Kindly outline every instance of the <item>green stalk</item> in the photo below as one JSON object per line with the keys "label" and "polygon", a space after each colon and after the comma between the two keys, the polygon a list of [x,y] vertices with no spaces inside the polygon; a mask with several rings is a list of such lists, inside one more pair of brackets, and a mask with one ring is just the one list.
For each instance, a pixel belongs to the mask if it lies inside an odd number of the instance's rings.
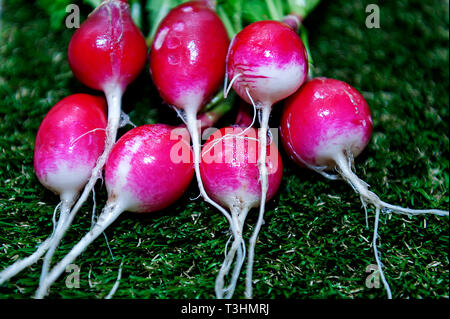
{"label": "green stalk", "polygon": [[307,52],[308,60],[308,76],[309,78],[313,78],[314,76],[314,65],[309,44],[308,35],[306,28],[305,28],[303,24],[302,26],[301,24],[299,34],[300,32],[300,37],[302,40],[304,44],[305,48]]}
{"label": "green stalk", "polygon": [[133,0],[135,1],[130,1],[130,11],[132,19],[139,29],[142,29],[142,9],[139,0]]}
{"label": "green stalk", "polygon": [[281,0],[274,0],[275,2],[275,6],[277,11],[282,18],[285,14],[284,13],[283,7],[283,4]]}
{"label": "green stalk", "polygon": [[[158,27],[161,22],[164,18],[169,12],[172,7],[172,1],[170,0],[163,0],[157,15],[153,22],[152,19],[150,12],[148,16],[151,28],[146,40],[147,41],[147,45],[151,46],[151,42],[152,43]],[[150,1],[148,1],[147,4],[147,10],[150,11]]]}
{"label": "green stalk", "polygon": [[237,32],[233,26],[232,22],[231,21],[225,11],[221,6],[218,6],[216,10],[217,13],[221,19],[227,31],[229,37],[232,39]]}
{"label": "green stalk", "polygon": [[274,0],[265,0],[267,6],[272,20],[281,21],[282,17],[282,13],[278,11],[278,9],[273,1]]}
{"label": "green stalk", "polygon": [[237,30],[242,30],[243,26],[242,21],[242,2],[243,1],[239,0],[235,2],[235,6],[233,16],[234,28],[235,32]]}

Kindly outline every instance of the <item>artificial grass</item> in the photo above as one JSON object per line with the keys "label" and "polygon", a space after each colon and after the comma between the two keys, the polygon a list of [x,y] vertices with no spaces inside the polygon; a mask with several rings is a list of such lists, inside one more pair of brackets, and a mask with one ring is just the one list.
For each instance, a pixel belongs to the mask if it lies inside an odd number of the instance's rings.
{"label": "artificial grass", "polygon": [[[449,33],[448,2],[394,1],[379,3],[381,29],[367,29],[365,8],[371,1],[323,1],[305,22],[309,32],[316,75],[331,77],[346,81],[362,92],[371,107],[375,130],[368,147],[356,160],[356,171],[383,200],[404,206],[448,209],[449,169],[448,121],[449,117]],[[40,185],[33,171],[33,148],[35,135],[42,119],[51,106],[67,95],[80,92],[94,93],[78,82],[68,68],[66,50],[73,30],[50,31],[48,16],[25,0],[6,2],[2,17],[0,37],[0,269],[33,252],[38,243],[51,233],[53,210],[60,199]],[[371,246],[373,211],[369,212],[370,229],[365,227],[365,216],[358,197],[344,181],[328,181],[313,172],[298,168],[284,156],[284,178],[278,194],[267,206],[265,220],[256,249],[254,297],[262,298],[385,298],[384,289],[366,288],[367,266],[375,263]],[[124,214],[106,232],[113,259],[104,238],[100,237],[74,262],[81,267],[80,288],[67,288],[63,276],[52,287],[49,298],[101,298],[106,296],[115,281],[119,265],[123,260],[123,276],[114,298],[214,298],[214,281],[223,258],[223,249],[230,234],[227,223],[220,213],[200,200],[191,200],[199,194],[193,182],[191,188],[176,204],[161,212],[146,215]],[[444,217],[428,216],[410,218],[396,215],[382,215],[379,248],[394,298],[436,298],[449,296],[449,219]],[[146,68],[137,81],[130,86],[124,98],[124,108],[136,125],[159,122],[179,124],[172,110],[162,105]],[[37,287],[41,263],[37,263],[0,287],[0,298],[30,298]],[[59,259],[90,229],[92,200],[80,212],[55,257]],[[104,188],[96,187],[98,213],[107,198]],[[256,221],[257,213],[253,210],[248,219],[247,235]],[[234,297],[243,297],[243,274]],[[271,126],[276,126],[280,112],[275,109]],[[232,120],[231,114],[222,123]]]}

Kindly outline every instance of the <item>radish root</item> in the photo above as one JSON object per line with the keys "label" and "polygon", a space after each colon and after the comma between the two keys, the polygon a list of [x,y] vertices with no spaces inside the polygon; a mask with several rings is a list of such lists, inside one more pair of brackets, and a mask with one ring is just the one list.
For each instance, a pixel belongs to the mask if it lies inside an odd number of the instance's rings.
{"label": "radish root", "polygon": [[48,273],[51,263],[52,258],[63,236],[69,225],[67,225],[67,221],[69,217],[70,209],[73,204],[74,200],[69,201],[63,201],[62,203],[60,215],[58,222],[51,237],[50,243],[49,244],[48,249],[45,255],[41,272],[40,281],[42,281]]}
{"label": "radish root", "polygon": [[72,249],[44,278],[40,283],[35,295],[35,299],[42,299],[47,295],[50,287],[65,270],[67,266],[73,262],[99,235],[103,233],[106,228],[118,218],[123,210],[119,203],[111,202],[106,205],[101,214],[100,214],[96,223],[91,229]]}
{"label": "radish root", "polygon": [[117,278],[112,288],[108,294],[105,298],[106,299],[110,299],[113,297],[119,286],[121,277],[122,276],[123,260],[122,261],[120,265]]}
{"label": "radish root", "polygon": [[[232,219],[234,223],[234,226],[237,230],[230,251],[226,252],[226,255],[216,279],[215,289],[217,298],[220,299],[224,298],[229,299],[232,297],[236,287],[237,282],[245,257],[245,243],[242,236],[244,223],[250,207],[246,206],[242,207],[238,206],[233,206],[231,209]],[[225,289],[224,287],[225,277],[229,272],[233,263],[234,258],[237,253],[237,255],[230,283]],[[228,241],[225,250],[225,252],[228,245]]]}
{"label": "radish root", "polygon": [[436,209],[412,209],[390,204],[383,201],[374,193],[368,189],[368,184],[359,178],[351,169],[351,157],[347,156],[343,153],[339,153],[334,159],[340,174],[353,188],[360,196],[364,204],[364,205],[371,204],[379,208],[384,212],[390,212],[399,214],[412,215],[433,214],[441,216],[449,216],[449,211],[447,211]]}
{"label": "radish root", "polygon": [[[63,199],[55,208],[53,215],[53,229],[52,233],[45,241],[40,244],[34,253],[27,257],[23,259],[17,261],[0,272],[0,285],[16,275],[23,270],[28,267],[36,263],[45,253],[49,254],[50,258],[53,253],[48,253],[52,248],[58,246],[57,238],[58,234],[64,226],[69,212],[72,205],[74,201],[74,197],[68,196],[67,199]],[[60,214],[57,224],[55,221],[58,208],[60,208]],[[44,265],[47,258],[47,254],[44,260]]]}
{"label": "radish root", "polygon": [[245,294],[246,298],[252,298],[252,275],[254,259],[254,252],[257,239],[260,229],[264,221],[263,220],[265,209],[265,205],[268,186],[268,173],[266,163],[266,153],[268,124],[271,110],[271,106],[266,105],[262,105],[260,109],[260,120],[261,124],[258,132],[258,136],[260,149],[260,155],[258,159],[258,166],[260,174],[261,186],[261,198],[258,219],[253,233],[250,239],[249,244],[246,279],[246,287]]}
{"label": "radish root", "polygon": [[408,215],[415,215],[432,214],[440,216],[449,216],[449,211],[447,211],[436,209],[412,209],[390,204],[383,201],[374,193],[368,189],[368,184],[362,180],[352,171],[353,161],[350,151],[338,153],[334,158],[334,160],[337,166],[337,169],[340,174],[352,187],[359,195],[365,209],[367,219],[367,205],[371,204],[375,206],[376,212],[373,239],[373,246],[375,257],[383,284],[385,288],[388,298],[392,300],[392,295],[391,290],[382,270],[382,266],[376,244],[378,236],[378,227],[380,211],[384,213],[392,213]]}

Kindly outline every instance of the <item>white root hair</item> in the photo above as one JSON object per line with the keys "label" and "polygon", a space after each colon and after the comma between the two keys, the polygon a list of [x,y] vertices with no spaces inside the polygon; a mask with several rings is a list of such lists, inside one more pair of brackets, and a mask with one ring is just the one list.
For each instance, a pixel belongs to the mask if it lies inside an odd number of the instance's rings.
{"label": "white root hair", "polygon": [[415,216],[426,214],[432,214],[440,216],[449,216],[449,211],[447,211],[436,209],[412,209],[390,204],[381,200],[376,194],[369,190],[369,185],[358,177],[352,170],[353,162],[353,158],[350,151],[346,151],[337,154],[334,158],[334,160],[337,166],[336,168],[341,176],[346,180],[359,195],[366,213],[366,224],[368,224],[367,217],[367,207],[369,204],[374,206],[376,212],[374,228],[373,243],[373,248],[379,272],[387,294],[388,299],[392,299],[392,293],[389,285],[385,277],[382,269],[382,265],[376,243],[377,243],[379,218],[380,211],[384,213],[391,213],[402,214],[410,216],[414,215]]}

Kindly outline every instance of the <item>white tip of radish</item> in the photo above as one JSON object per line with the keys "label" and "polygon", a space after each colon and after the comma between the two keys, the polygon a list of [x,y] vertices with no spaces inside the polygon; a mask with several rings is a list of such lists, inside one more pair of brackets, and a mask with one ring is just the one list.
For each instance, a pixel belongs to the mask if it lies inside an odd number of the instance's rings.
{"label": "white tip of radish", "polygon": [[42,177],[41,183],[48,188],[60,194],[69,194],[73,196],[72,194],[77,194],[84,186],[88,180],[91,175],[91,171],[92,167],[87,165],[78,165],[75,167],[69,167],[67,163],[61,162],[56,170],[52,172],[47,172],[47,174]]}
{"label": "white tip of radish", "polygon": [[186,91],[182,94],[180,94],[175,104],[177,105],[181,105],[185,106],[183,108],[187,114],[188,113],[191,112],[195,114],[198,112],[201,106],[204,99],[203,92],[200,88],[200,90],[196,91],[194,87],[191,91]]}
{"label": "white tip of radish", "polygon": [[347,146],[351,153],[355,157],[359,155],[365,147],[365,143],[363,143],[365,136],[365,129],[357,129],[349,128],[345,134],[341,132],[346,130],[342,128],[338,130],[328,129],[326,136],[324,136],[321,143],[315,148],[316,160],[317,165],[327,165],[330,163],[330,159],[334,158],[335,154],[341,153],[343,145]]}
{"label": "white tip of radish", "polygon": [[[245,89],[249,89],[252,96],[254,98],[263,105],[271,105],[287,97],[297,90],[304,81],[305,79],[306,64],[290,63],[281,68],[279,66],[271,65],[257,67],[247,71],[241,72],[242,74],[236,81],[233,86],[238,92],[241,97],[246,98]],[[263,74],[265,76],[259,76]],[[252,101],[246,101],[250,103]]]}

